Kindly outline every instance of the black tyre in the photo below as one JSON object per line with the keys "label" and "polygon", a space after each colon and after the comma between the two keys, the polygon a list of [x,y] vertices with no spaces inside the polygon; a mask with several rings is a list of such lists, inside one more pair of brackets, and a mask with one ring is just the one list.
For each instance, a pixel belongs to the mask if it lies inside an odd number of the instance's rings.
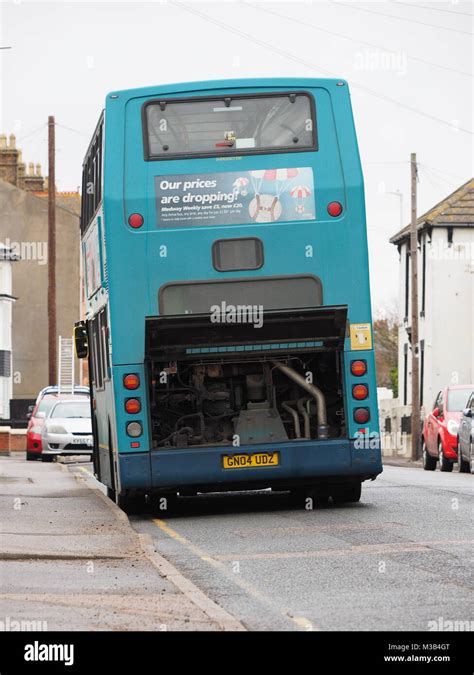
{"label": "black tyre", "polygon": [[453,462],[446,458],[441,440],[439,440],[438,445],[438,452],[440,471],[445,472],[452,472],[453,468]]}
{"label": "black tyre", "polygon": [[41,460],[44,462],[52,462],[54,458],[54,455],[43,455],[42,457],[41,455]]}
{"label": "black tyre", "polygon": [[456,464],[456,468],[458,473],[469,473],[470,471],[470,463],[463,458],[461,450],[459,438],[458,439],[458,445],[457,443],[458,451],[458,460]]}
{"label": "black tyre", "polygon": [[434,471],[436,468],[437,460],[429,454],[426,444],[425,440],[423,438],[422,445],[422,450],[423,466],[424,470],[430,471]]}
{"label": "black tyre", "polygon": [[41,457],[36,453],[32,453],[28,452],[27,451],[26,456],[27,461],[35,461],[39,459]]}
{"label": "black tyre", "polygon": [[361,482],[358,482],[349,484],[346,485],[342,484],[337,486],[333,489],[332,496],[333,502],[337,504],[342,503],[348,503],[359,502],[361,497]]}
{"label": "black tyre", "polygon": [[127,515],[131,515],[138,514],[143,512],[145,507],[145,495],[117,495],[115,502]]}
{"label": "black tyre", "polygon": [[312,510],[313,508],[323,506],[327,504],[329,499],[329,494],[321,489],[321,488],[317,486],[315,487],[299,487],[290,490],[290,498],[293,505],[304,510]]}

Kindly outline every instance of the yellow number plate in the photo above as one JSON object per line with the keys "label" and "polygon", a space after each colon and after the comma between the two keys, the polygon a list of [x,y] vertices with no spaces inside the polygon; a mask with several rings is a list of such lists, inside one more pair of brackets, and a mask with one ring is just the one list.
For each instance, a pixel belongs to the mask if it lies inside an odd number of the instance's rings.
{"label": "yellow number plate", "polygon": [[279,453],[275,451],[273,452],[265,453],[245,454],[225,455],[222,457],[224,469],[234,469],[243,468],[264,467],[279,465]]}

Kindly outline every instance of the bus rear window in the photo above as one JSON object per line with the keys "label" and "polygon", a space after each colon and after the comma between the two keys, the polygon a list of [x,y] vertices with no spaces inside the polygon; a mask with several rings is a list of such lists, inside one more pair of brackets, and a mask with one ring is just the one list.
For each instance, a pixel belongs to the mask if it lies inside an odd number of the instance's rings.
{"label": "bus rear window", "polygon": [[150,101],[145,104],[143,116],[146,159],[163,159],[175,156],[217,156],[222,155],[307,150],[316,149],[316,136],[313,99],[306,93],[290,93],[216,98]]}

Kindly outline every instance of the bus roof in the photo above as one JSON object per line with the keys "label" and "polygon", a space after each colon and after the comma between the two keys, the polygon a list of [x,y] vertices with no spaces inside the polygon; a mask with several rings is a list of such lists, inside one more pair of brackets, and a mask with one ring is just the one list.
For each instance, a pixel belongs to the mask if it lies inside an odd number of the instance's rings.
{"label": "bus roof", "polygon": [[284,87],[293,88],[298,87],[307,88],[323,87],[329,89],[342,86],[348,86],[347,81],[342,78],[314,78],[292,77],[284,77],[280,78],[246,78],[198,81],[181,83],[166,83],[145,87],[113,91],[108,94],[106,98],[124,96],[128,98],[150,96],[156,95],[158,91],[169,94],[191,91],[201,92],[205,90],[248,88],[261,88]]}

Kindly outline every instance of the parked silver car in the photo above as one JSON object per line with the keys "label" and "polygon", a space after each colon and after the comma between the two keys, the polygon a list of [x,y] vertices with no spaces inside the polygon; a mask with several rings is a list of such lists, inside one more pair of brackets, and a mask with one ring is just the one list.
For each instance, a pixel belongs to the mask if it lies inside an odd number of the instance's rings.
{"label": "parked silver car", "polygon": [[42,433],[42,455],[67,455],[92,454],[93,445],[90,400],[61,400],[54,404],[45,420]]}

